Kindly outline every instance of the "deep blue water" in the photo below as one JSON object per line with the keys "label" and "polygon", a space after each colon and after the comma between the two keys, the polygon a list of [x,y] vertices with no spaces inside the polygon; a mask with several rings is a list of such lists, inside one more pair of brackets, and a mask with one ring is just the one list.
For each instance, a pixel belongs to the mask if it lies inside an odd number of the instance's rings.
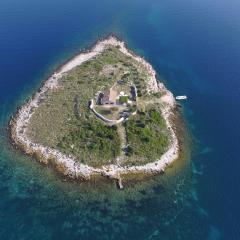
{"label": "deep blue water", "polygon": [[[239,105],[240,89],[240,2],[236,0],[221,1],[211,0],[194,1],[186,0],[147,0],[101,0],[69,0],[33,1],[1,0],[0,5],[0,195],[0,239],[152,239],[228,239],[240,239],[240,189],[238,185],[240,181],[240,164],[239,160],[240,140],[240,109]],[[95,186],[79,183],[64,182],[49,168],[44,167],[12,148],[8,140],[6,128],[9,119],[19,104],[23,103],[40,85],[42,80],[51,73],[53,69],[80,50],[93,44],[97,39],[111,33],[125,39],[129,46],[150,61],[158,72],[159,76],[176,95],[187,94],[189,99],[184,105],[183,114],[194,140],[194,147],[190,161],[180,164],[164,176],[160,176],[141,184],[137,183],[127,187],[125,191],[120,192],[110,183]]]}

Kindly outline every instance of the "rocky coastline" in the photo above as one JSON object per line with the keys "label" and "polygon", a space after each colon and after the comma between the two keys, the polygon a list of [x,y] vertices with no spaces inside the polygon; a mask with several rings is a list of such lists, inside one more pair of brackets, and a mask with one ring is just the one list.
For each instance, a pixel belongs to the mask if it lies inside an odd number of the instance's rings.
{"label": "rocky coastline", "polygon": [[[121,184],[121,176],[125,174],[134,173],[142,173],[151,174],[163,172],[167,166],[177,159],[179,155],[179,142],[177,138],[171,118],[174,113],[176,102],[172,93],[166,89],[163,83],[156,80],[156,73],[150,64],[145,61],[142,57],[136,55],[126,47],[124,42],[119,40],[115,36],[111,36],[98,42],[93,46],[91,50],[83,52],[71,59],[63,65],[48,78],[40,89],[28,102],[18,109],[17,114],[10,120],[10,133],[12,141],[22,150],[27,154],[35,156],[39,161],[47,164],[53,163],[56,167],[56,169],[72,179],[90,179],[92,175],[97,174],[113,179],[118,180]],[[27,126],[35,109],[39,106],[44,99],[45,93],[49,90],[54,90],[58,88],[58,80],[66,73],[75,67],[103,52],[108,45],[118,46],[120,51],[136,60],[145,66],[149,73],[147,83],[147,92],[156,93],[160,91],[165,93],[160,99],[163,104],[162,111],[163,117],[164,117],[171,136],[169,148],[161,157],[154,162],[139,166],[123,166],[111,164],[112,165],[105,165],[98,168],[92,167],[81,163],[72,156],[63,154],[58,150],[32,142],[27,136],[26,133]],[[120,183],[118,187],[122,187]]]}

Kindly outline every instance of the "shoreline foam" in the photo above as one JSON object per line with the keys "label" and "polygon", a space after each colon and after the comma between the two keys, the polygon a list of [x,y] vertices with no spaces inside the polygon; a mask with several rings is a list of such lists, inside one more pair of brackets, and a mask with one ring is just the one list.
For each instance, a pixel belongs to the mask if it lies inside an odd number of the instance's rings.
{"label": "shoreline foam", "polygon": [[[140,172],[147,173],[156,173],[163,172],[168,165],[178,158],[179,154],[179,144],[170,119],[176,103],[172,93],[166,89],[163,83],[158,82],[156,78],[156,73],[150,64],[141,57],[136,55],[126,48],[125,43],[112,36],[111,36],[104,40],[98,41],[96,45],[89,51],[80,53],[64,64],[48,78],[38,92],[25,104],[19,109],[16,115],[10,122],[11,130],[11,138],[26,154],[35,154],[40,155],[42,161],[47,163],[53,159],[56,165],[62,166],[64,173],[71,178],[80,178],[89,179],[94,174],[98,174],[115,179],[119,179],[121,174],[136,173]],[[102,53],[108,45],[119,46],[119,50],[142,64],[147,68],[149,75],[147,82],[148,86],[147,88],[148,92],[153,92],[164,91],[166,94],[161,97],[161,101],[165,103],[162,109],[162,113],[170,132],[171,136],[170,145],[167,151],[156,161],[140,166],[121,166],[112,164],[103,166],[98,168],[93,167],[80,163],[70,155],[66,155],[55,149],[31,142],[26,135],[26,129],[31,117],[34,113],[34,109],[38,107],[43,99],[46,92],[58,88],[58,80],[67,72],[86,61]]]}

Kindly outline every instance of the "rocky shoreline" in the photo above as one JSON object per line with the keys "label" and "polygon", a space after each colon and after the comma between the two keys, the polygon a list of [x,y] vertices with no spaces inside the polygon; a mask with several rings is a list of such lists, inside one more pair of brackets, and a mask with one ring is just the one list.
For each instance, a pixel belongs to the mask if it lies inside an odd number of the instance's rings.
{"label": "rocky shoreline", "polygon": [[[136,55],[126,48],[125,43],[112,36],[111,36],[104,40],[98,41],[96,45],[89,51],[83,52],[73,58],[60,67],[53,75],[48,78],[38,92],[24,105],[20,108],[10,122],[10,134],[14,143],[27,154],[36,156],[44,164],[53,163],[59,171],[71,178],[76,179],[90,179],[91,175],[97,174],[118,180],[121,184],[121,175],[131,173],[156,173],[163,172],[168,165],[178,158],[179,154],[179,143],[170,119],[176,106],[176,102],[172,93],[166,89],[163,83],[158,82],[156,78],[156,73],[150,64],[148,63],[142,58]],[[160,91],[165,93],[161,98],[161,102],[163,103],[162,112],[171,135],[170,144],[168,149],[160,158],[153,162],[140,166],[121,166],[112,164],[103,166],[98,168],[93,167],[80,163],[70,155],[66,155],[55,149],[32,142],[27,136],[26,133],[27,126],[35,109],[39,106],[44,99],[45,93],[49,90],[53,90],[58,88],[58,80],[67,72],[86,61],[102,53],[108,45],[119,46],[119,50],[142,64],[147,68],[149,75],[147,82],[147,91],[153,93],[159,92]]]}

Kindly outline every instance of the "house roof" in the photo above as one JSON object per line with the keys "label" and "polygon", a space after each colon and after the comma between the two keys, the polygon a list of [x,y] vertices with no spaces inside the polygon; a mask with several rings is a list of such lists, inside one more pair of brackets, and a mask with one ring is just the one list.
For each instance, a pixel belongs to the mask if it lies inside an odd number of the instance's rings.
{"label": "house roof", "polygon": [[118,93],[116,90],[110,89],[109,97],[109,101],[115,103],[116,101],[116,100]]}
{"label": "house roof", "polygon": [[109,91],[105,91],[103,95],[103,100],[104,102],[108,102],[109,100]]}

